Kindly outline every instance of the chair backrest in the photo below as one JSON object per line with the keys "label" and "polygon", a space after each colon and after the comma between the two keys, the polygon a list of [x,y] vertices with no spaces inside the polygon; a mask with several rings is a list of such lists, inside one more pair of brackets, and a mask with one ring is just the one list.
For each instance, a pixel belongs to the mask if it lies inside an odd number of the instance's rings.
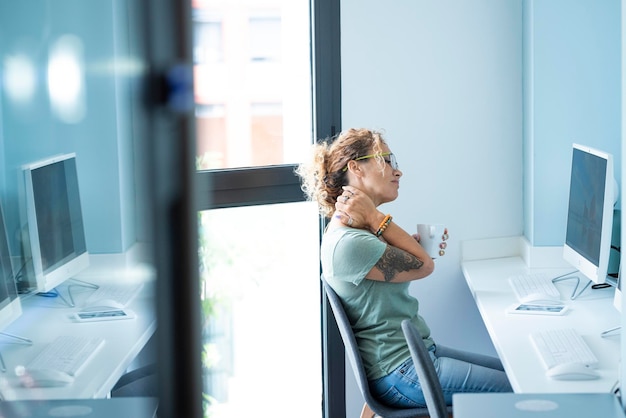
{"label": "chair backrest", "polygon": [[373,412],[384,418],[411,418],[428,417],[429,413],[427,408],[421,408],[401,409],[388,406],[380,402],[371,394],[368,381],[363,363],[351,325],[339,296],[335,292],[326,281],[323,277],[321,279],[332,310],[334,314],[345,348],[347,356],[354,372],[357,383],[365,401]]}
{"label": "chair backrest", "polygon": [[433,363],[423,341],[422,337],[416,327],[407,318],[401,322],[402,329],[410,351],[422,389],[431,418],[447,418],[449,410],[446,405],[441,385],[439,380]]}

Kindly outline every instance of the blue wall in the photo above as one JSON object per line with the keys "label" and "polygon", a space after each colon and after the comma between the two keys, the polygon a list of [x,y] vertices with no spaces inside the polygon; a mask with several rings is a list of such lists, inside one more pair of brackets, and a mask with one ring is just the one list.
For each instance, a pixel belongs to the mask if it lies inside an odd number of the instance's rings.
{"label": "blue wall", "polygon": [[[113,253],[125,251],[136,240],[135,221],[135,194],[133,156],[131,92],[133,71],[127,23],[128,2],[113,0],[20,0],[20,2],[0,2],[0,58],[2,62],[2,74],[6,74],[7,62],[19,52],[25,53],[36,69],[36,84],[33,96],[25,102],[14,101],[7,93],[7,87],[3,85],[0,100],[0,144],[2,196],[13,246],[17,247],[15,236],[20,227],[18,197],[18,176],[22,164],[60,153],[76,152],[88,250],[92,253]],[[49,49],[62,35],[75,34],[82,42],[85,67],[85,115],[76,123],[68,123],[59,119],[51,107],[47,89],[46,76]],[[75,19],[74,16],[93,16],[87,19]]]}
{"label": "blue wall", "polygon": [[524,197],[525,234],[534,246],[560,246],[564,243],[569,174],[571,159],[571,144],[575,142],[591,146],[613,154],[615,163],[615,176],[619,183],[621,176],[621,0],[526,0],[524,4],[524,77],[525,105],[524,160],[525,174]]}

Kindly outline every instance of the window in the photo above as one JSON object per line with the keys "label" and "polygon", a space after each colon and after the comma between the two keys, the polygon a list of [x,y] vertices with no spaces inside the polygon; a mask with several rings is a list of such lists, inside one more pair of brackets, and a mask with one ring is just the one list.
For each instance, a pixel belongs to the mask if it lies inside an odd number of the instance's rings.
{"label": "window", "polygon": [[222,33],[222,25],[220,21],[204,20],[202,15],[198,15],[194,23],[194,37],[197,41],[194,45],[194,62],[197,64],[204,64],[222,62],[223,58]]}
{"label": "window", "polygon": [[282,163],[284,153],[282,117],[282,105],[279,103],[253,103],[251,109],[251,131],[255,133],[251,140],[251,160],[253,165],[273,165]]}
{"label": "window", "polygon": [[228,159],[227,150],[226,126],[225,109],[223,105],[200,105],[196,106],[197,158],[197,163],[198,169],[208,169],[225,167]]}
{"label": "window", "polygon": [[[225,169],[299,163],[313,141],[310,21],[310,6],[308,0],[280,1],[238,0],[229,2],[196,1],[194,11],[195,93],[198,119],[197,126],[198,159],[203,161],[199,169]],[[207,59],[219,56],[223,59]],[[260,11],[260,4],[266,9]]]}
{"label": "window", "polygon": [[[298,418],[318,418],[322,415],[320,399],[322,391],[319,286],[318,228],[316,207],[311,201],[207,210],[201,213],[201,282],[205,322],[203,332],[206,406],[205,415],[213,418],[250,417],[259,415],[259,410],[270,410],[273,418],[293,418],[296,410]],[[266,402],[276,399],[270,408]]]}
{"label": "window", "polygon": [[[333,135],[340,129],[339,2],[335,0],[295,0],[289,1],[233,0],[226,2],[207,0],[192,0],[195,9],[203,9],[203,13],[220,17],[224,42],[223,61],[195,66],[195,94],[197,106],[197,125],[198,161],[206,161],[198,166],[198,205],[203,225],[207,217],[217,219],[220,224],[232,223],[227,235],[236,234],[241,243],[250,234],[257,236],[273,235],[266,230],[272,228],[277,215],[292,220],[283,241],[314,243],[314,256],[318,257],[319,220],[317,213],[304,208],[311,203],[292,204],[286,202],[302,202],[304,198],[293,169],[307,154],[313,140]],[[314,386],[310,391],[316,398],[312,416],[332,417],[345,415],[344,353],[342,343],[331,315],[320,306],[319,265],[312,267],[306,266],[316,274],[314,278],[303,278],[307,284],[315,287],[310,296],[315,302],[314,312],[321,317],[321,325],[318,317],[313,331],[302,339],[323,357],[323,367],[310,381]],[[238,369],[235,349],[224,351],[224,344],[241,345],[237,340],[238,322],[232,314],[224,314],[222,323],[212,325],[215,330],[224,330],[222,346],[206,346],[205,359],[224,358],[224,373]],[[268,238],[257,244],[270,249],[277,255],[299,246],[292,245],[287,250]],[[224,234],[218,236],[204,235],[213,256],[225,253],[212,247],[212,240],[219,242]],[[256,233],[238,220],[251,217],[261,229]],[[225,413],[229,409],[218,402],[204,412]],[[207,376],[206,384],[216,388],[220,378]],[[294,230],[301,221],[309,239]],[[203,276],[208,289],[217,286],[209,276]],[[315,341],[322,326],[322,351]],[[309,217],[318,227],[315,233],[309,229]],[[241,206],[262,211],[238,212]],[[215,269],[204,258],[202,264],[208,270]],[[323,383],[319,394],[317,384],[320,372]],[[240,257],[236,264],[253,265]],[[237,214],[233,219],[224,215],[231,210]],[[214,396],[225,395],[216,390]],[[264,213],[265,208],[277,209]],[[283,393],[282,401],[289,397]],[[280,264],[281,257],[273,263]]]}
{"label": "window", "polygon": [[254,62],[276,62],[281,60],[281,20],[279,16],[269,16],[261,16],[251,17],[249,22],[250,28],[250,59]]}
{"label": "window", "polygon": [[[207,194],[200,193],[200,274],[204,312],[203,345],[205,415],[214,418],[253,416],[268,399],[280,398],[280,402],[272,406],[272,416],[291,418],[295,409],[299,416],[314,418],[322,416],[323,381],[320,324],[321,315],[319,269],[319,218],[315,204],[305,201],[292,167],[305,157],[313,141],[310,21],[309,0],[275,1],[240,0],[225,2],[196,2],[194,50],[196,54],[195,79],[197,154],[199,176],[214,187]],[[212,56],[198,51],[212,50],[223,39],[222,60],[200,60],[198,56]],[[200,16],[220,16],[221,29],[203,27]],[[298,377],[292,370],[297,363]],[[206,41],[209,46],[197,45]]]}

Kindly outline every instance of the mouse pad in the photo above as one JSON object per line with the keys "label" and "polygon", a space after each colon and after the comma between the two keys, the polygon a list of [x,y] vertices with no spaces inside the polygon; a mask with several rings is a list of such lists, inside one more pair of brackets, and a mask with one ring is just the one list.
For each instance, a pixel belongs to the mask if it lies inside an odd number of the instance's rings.
{"label": "mouse pad", "polygon": [[0,417],[5,418],[16,418],[33,417],[44,418],[48,417],[61,418],[136,418],[155,418],[158,402],[157,398],[140,397],[119,397],[121,398],[100,399],[56,400],[0,401]]}

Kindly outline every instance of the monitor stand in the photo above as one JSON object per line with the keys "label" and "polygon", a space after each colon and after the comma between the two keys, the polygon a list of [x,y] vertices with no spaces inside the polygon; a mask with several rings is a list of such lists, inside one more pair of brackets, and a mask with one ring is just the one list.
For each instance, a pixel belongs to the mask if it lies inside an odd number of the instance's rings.
{"label": "monitor stand", "polygon": [[601,333],[601,337],[603,338],[608,337],[612,335],[619,334],[621,334],[621,326],[619,326],[606,330]]}
{"label": "monitor stand", "polygon": [[63,303],[69,307],[75,307],[76,305],[73,298],[72,291],[71,292],[72,287],[84,287],[93,289],[97,289],[99,286],[95,284],[83,281],[78,279],[73,278],[68,280],[78,283],[68,285],[67,298],[63,296],[59,290],[55,288],[48,292],[38,292],[37,295],[44,297],[57,297],[63,301]]}
{"label": "monitor stand", "polygon": [[570,295],[570,300],[575,300],[593,283],[589,280],[582,289],[583,290],[578,291],[580,284],[580,277],[577,276],[578,271],[574,271],[557,277],[552,280],[554,284],[561,281],[572,280],[576,280],[576,285],[572,292],[571,297]]}

